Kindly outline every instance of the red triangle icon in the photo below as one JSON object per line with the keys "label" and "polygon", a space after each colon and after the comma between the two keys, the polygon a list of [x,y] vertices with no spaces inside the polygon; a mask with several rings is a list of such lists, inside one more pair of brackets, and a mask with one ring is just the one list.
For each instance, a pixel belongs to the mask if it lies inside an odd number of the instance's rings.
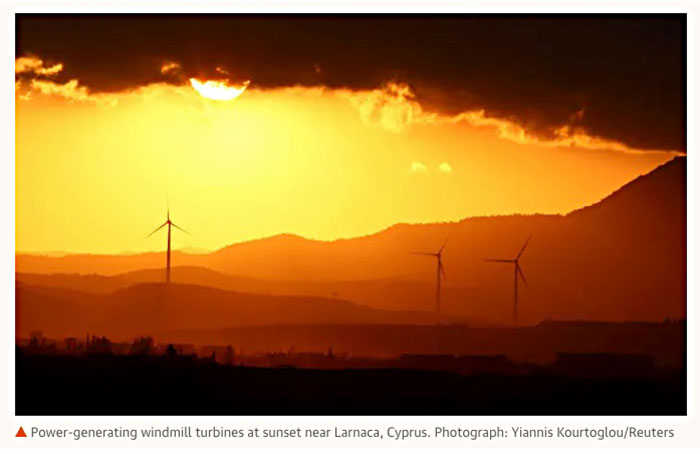
{"label": "red triangle icon", "polygon": [[27,437],[26,433],[25,432],[22,427],[20,427],[16,435],[16,437]]}

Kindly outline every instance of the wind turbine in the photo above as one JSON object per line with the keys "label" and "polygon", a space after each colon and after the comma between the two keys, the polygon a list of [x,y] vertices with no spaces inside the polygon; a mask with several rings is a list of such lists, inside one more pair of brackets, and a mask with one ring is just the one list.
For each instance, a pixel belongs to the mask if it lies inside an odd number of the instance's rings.
{"label": "wind turbine", "polygon": [[183,229],[176,225],[170,220],[169,213],[169,206],[167,212],[167,217],[165,222],[150,233],[147,237],[148,238],[162,228],[167,225],[168,226],[167,235],[167,250],[166,273],[166,283],[170,283],[171,254],[171,227],[175,227],[185,233],[189,233]]}
{"label": "wind turbine", "polygon": [[514,299],[513,320],[513,324],[517,326],[518,291],[518,274],[521,278],[526,287],[528,287],[528,285],[523,272],[519,264],[519,260],[530,240],[533,234],[530,234],[526,241],[517,255],[514,259],[486,259],[485,261],[489,262],[514,263]]}
{"label": "wind turbine", "polygon": [[447,239],[444,244],[440,248],[437,253],[414,252],[413,255],[423,255],[432,256],[437,258],[437,278],[436,282],[437,286],[436,291],[436,313],[439,314],[441,305],[441,277],[447,277],[442,264],[442,252],[447,242]]}

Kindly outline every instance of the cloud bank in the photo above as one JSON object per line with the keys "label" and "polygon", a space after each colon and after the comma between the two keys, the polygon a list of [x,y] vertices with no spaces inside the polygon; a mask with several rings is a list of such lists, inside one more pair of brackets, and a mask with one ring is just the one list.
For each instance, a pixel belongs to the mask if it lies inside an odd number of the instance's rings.
{"label": "cloud bank", "polygon": [[[252,80],[251,88],[271,89],[295,86],[334,88],[379,93],[358,106],[364,119],[381,122],[386,129],[395,130],[431,114],[452,118],[469,113],[471,119],[513,125],[503,135],[519,134],[537,141],[585,143],[584,137],[639,150],[685,150],[685,15],[544,16],[476,15],[374,15],[335,16],[331,15],[175,15],[17,15],[16,71],[20,85],[28,76],[38,80],[50,78],[57,87],[78,81],[76,86],[94,94],[121,92],[156,83],[183,85],[191,78],[208,79]],[[407,103],[421,110],[408,112],[400,106]],[[394,92],[375,92],[393,83]]]}

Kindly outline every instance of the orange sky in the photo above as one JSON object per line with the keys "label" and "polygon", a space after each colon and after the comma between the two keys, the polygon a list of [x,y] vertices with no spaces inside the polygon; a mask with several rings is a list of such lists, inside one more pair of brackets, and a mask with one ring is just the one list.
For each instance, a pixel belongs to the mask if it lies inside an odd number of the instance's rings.
{"label": "orange sky", "polygon": [[319,240],[365,235],[399,222],[429,222],[455,220],[470,216],[515,213],[563,213],[599,200],[628,181],[673,157],[670,153],[633,151],[618,143],[604,141],[562,128],[556,141],[538,141],[513,124],[472,111],[451,118],[424,112],[412,98],[410,87],[390,84],[368,93],[315,88],[292,88],[263,91],[256,89],[254,80],[239,97],[226,101],[205,98],[190,86],[149,85],[128,93],[92,96],[77,82],[61,85],[50,82],[51,71],[60,72],[62,68],[51,66],[46,81],[16,86],[16,250],[22,252],[52,251],[114,253],[165,249],[165,238],[159,233],[146,240],[146,235],[163,222],[168,198],[174,222],[193,233],[188,236],[176,231],[172,239],[174,248],[216,249],[227,244],[282,233],[294,233]]}

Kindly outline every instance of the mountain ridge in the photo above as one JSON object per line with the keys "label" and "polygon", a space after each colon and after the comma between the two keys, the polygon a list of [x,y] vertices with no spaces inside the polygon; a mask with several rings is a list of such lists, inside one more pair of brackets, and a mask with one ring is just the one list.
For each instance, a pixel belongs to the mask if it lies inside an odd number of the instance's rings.
{"label": "mountain ridge", "polygon": [[[650,321],[684,317],[686,302],[686,158],[677,158],[628,183],[601,201],[565,215],[535,215],[468,218],[459,222],[432,224],[398,224],[370,236],[331,242],[306,241],[302,237],[285,235],[239,244],[203,256],[173,255],[174,265],[201,267],[226,275],[227,285],[241,285],[243,289],[280,294],[330,297],[334,295],[379,309],[430,311],[435,305],[434,260],[410,253],[435,251],[449,238],[443,257],[447,277],[444,281],[443,311],[456,316],[502,323],[512,318],[512,272],[503,265],[483,262],[487,258],[510,258],[519,250],[529,234],[534,234],[520,262],[531,286],[520,288],[520,311],[524,323],[535,323],[544,319],[625,320]],[[102,261],[92,258],[30,260],[18,256],[18,273],[87,272],[110,275],[150,268],[163,268],[164,257],[160,252],[140,261],[127,257],[109,257]]]}
{"label": "mountain ridge", "polygon": [[[214,254],[224,249],[261,241],[269,240],[290,239],[307,241],[317,243],[330,243],[348,241],[370,237],[398,228],[432,225],[453,225],[472,220],[492,219],[496,218],[527,217],[565,217],[597,205],[618,193],[622,190],[671,165],[676,164],[685,166],[685,156],[676,156],[665,163],[648,172],[637,177],[621,186],[596,202],[572,210],[564,214],[546,213],[516,213],[468,216],[455,221],[443,221],[416,223],[398,222],[377,231],[363,235],[326,240],[310,238],[292,232],[283,232],[265,237],[255,238],[228,244],[214,250],[200,253],[184,252],[180,249],[173,249],[173,253],[188,255],[206,256]],[[69,256],[95,256],[100,257],[123,256],[142,256],[164,253],[162,251],[125,252],[116,254],[80,253],[54,251],[45,253],[37,252],[17,252],[16,255],[37,257],[58,258]]]}
{"label": "mountain ridge", "polygon": [[41,331],[49,337],[60,338],[90,332],[108,336],[116,340],[126,340],[164,330],[181,329],[215,329],[239,326],[263,326],[273,324],[375,324],[431,324],[437,321],[450,322],[458,320],[452,317],[406,311],[384,311],[344,300],[315,297],[255,295],[189,284],[140,283],[118,290],[110,294],[97,295],[72,290],[38,287],[17,282],[16,289],[16,336],[27,337],[34,331]]}

